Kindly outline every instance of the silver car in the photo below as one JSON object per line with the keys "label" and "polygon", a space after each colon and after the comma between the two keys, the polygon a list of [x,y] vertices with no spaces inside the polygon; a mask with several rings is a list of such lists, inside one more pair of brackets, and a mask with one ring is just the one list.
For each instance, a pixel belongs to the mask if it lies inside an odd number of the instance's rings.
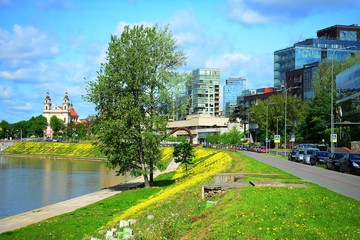
{"label": "silver car", "polygon": [[305,150],[300,150],[296,153],[295,157],[295,161],[297,162],[301,162],[301,164],[304,160]]}

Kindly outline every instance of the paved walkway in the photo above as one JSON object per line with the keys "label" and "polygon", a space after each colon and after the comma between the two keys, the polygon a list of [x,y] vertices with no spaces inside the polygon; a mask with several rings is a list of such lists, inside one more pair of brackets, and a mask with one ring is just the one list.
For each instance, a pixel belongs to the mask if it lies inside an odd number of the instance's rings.
{"label": "paved walkway", "polygon": [[[142,176],[123,184],[121,184],[112,188],[104,189],[100,191],[92,193],[79,197],[68,200],[47,206],[34,210],[2,219],[0,219],[0,233],[11,231],[20,228],[43,221],[43,220],[63,214],[67,213],[104,199],[119,193],[124,190],[132,188],[137,187],[144,183]],[[154,178],[160,174],[176,170],[179,164],[172,161],[167,168],[167,169],[161,172],[158,171],[154,173]]]}

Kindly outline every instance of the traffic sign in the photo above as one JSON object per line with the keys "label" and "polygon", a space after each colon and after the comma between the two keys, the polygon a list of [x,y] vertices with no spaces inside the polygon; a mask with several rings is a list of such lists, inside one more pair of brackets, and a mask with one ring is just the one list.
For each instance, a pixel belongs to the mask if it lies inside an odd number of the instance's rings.
{"label": "traffic sign", "polygon": [[337,141],[337,134],[332,134],[331,137],[331,142],[336,143]]}
{"label": "traffic sign", "polygon": [[274,135],[274,142],[276,143],[280,143],[280,135]]}

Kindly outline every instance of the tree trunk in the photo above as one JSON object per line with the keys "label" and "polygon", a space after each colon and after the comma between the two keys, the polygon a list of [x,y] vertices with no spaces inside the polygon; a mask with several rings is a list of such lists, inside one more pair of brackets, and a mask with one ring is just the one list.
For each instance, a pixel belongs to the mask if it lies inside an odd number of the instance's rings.
{"label": "tree trunk", "polygon": [[153,173],[154,170],[153,163],[152,159],[150,162],[149,170],[150,182],[151,187],[153,184],[154,178],[153,180],[154,176],[154,171]]}
{"label": "tree trunk", "polygon": [[150,188],[151,186],[149,181],[148,176],[147,174],[143,174],[144,182],[145,189],[146,188]]}

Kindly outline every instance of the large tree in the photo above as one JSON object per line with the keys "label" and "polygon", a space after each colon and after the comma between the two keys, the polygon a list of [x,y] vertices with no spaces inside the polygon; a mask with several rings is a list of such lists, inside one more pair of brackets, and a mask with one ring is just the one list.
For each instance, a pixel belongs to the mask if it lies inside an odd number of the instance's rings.
{"label": "large tree", "polygon": [[97,118],[94,126],[97,132],[101,151],[106,154],[108,166],[117,170],[117,174],[130,174],[136,176],[141,174],[144,178],[145,186],[150,188],[153,178],[154,169],[160,156],[160,152],[158,147],[161,140],[166,134],[167,117],[163,116],[172,112],[167,83],[168,84],[175,75],[175,70],[185,64],[185,56],[167,26],[162,28],[158,26],[146,27],[142,26],[125,26],[121,36],[111,36],[106,58],[106,62],[102,64],[96,79],[88,82],[86,99],[94,104],[97,112]]}

